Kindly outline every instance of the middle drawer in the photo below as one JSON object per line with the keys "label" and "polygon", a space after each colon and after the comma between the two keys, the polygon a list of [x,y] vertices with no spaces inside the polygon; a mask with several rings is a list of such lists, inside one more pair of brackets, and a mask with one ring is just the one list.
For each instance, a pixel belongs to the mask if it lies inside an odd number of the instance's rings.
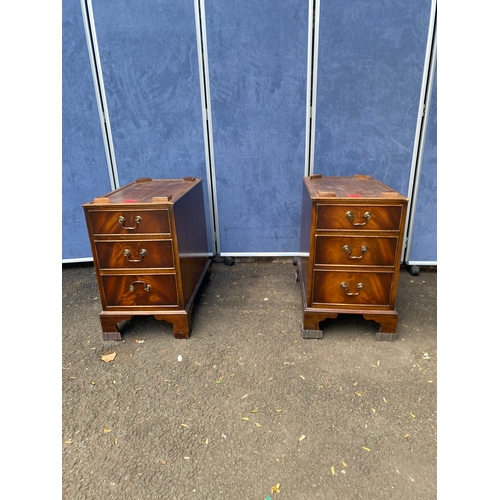
{"label": "middle drawer", "polygon": [[128,269],[133,268],[167,268],[174,268],[174,261],[172,247],[172,240],[142,240],[108,241],[95,241],[95,245],[99,266],[101,270],[123,268]]}
{"label": "middle drawer", "polygon": [[394,266],[396,259],[396,251],[398,243],[398,237],[363,236],[347,236],[315,235],[315,241],[314,264],[322,265],[365,266]]}

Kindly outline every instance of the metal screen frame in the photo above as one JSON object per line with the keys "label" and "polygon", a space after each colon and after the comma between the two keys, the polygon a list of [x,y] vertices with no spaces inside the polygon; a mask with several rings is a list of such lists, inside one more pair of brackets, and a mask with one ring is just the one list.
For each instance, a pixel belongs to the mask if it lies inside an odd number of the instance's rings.
{"label": "metal screen frame", "polygon": [[81,5],[91,69],[98,106],[99,117],[100,121],[108,166],[109,177],[112,190],[116,189],[120,187],[113,144],[111,128],[111,122],[109,116],[104,85],[103,74],[101,66],[97,39],[95,35],[96,31],[92,6],[92,0],[81,0]]}

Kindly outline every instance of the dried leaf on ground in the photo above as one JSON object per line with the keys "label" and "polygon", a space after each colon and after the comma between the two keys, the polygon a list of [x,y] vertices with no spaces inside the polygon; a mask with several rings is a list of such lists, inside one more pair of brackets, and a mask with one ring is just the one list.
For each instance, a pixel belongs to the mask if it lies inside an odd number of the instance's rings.
{"label": "dried leaf on ground", "polygon": [[105,355],[104,354],[101,358],[103,361],[108,363],[109,362],[113,361],[116,357],[116,352],[113,352],[113,353]]}

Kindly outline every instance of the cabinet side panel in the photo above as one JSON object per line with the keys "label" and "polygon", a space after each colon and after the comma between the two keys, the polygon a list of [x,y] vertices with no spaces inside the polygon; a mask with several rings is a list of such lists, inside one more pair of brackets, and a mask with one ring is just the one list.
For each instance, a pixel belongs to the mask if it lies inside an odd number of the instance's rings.
{"label": "cabinet side panel", "polygon": [[310,255],[311,235],[310,236],[311,227],[312,205],[312,201],[305,185],[303,183],[302,196],[302,205],[300,237],[300,253],[304,255],[300,255],[302,274],[302,278],[304,289],[307,294],[309,279],[309,265],[311,257]]}
{"label": "cabinet side panel", "polygon": [[310,239],[311,219],[312,201],[304,183],[302,191],[302,208],[301,223],[300,246],[300,253],[309,253],[310,249]]}
{"label": "cabinet side panel", "polygon": [[204,209],[202,183],[200,182],[174,204],[174,214],[176,229],[176,236],[184,300],[186,304],[197,284],[206,262],[209,257],[208,248],[206,237],[205,213]]}

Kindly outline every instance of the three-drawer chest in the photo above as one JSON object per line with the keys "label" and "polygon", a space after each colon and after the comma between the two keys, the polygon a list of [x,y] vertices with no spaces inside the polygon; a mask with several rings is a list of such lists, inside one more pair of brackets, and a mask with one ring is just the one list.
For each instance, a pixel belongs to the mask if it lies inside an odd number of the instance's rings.
{"label": "three-drawer chest", "polygon": [[165,320],[173,325],[173,333],[176,338],[189,338],[192,330],[191,316],[195,296],[204,279],[211,279],[211,261],[209,257],[202,184],[202,180],[190,176],[182,179],[154,180],[148,178],[140,179],[83,205],[90,241],[102,307],[100,318],[103,340],[121,340],[121,335],[116,325],[122,321],[129,320],[133,316],[150,315],[159,320]]}
{"label": "three-drawer chest", "polygon": [[381,325],[375,340],[396,340],[398,316],[395,306],[408,199],[394,190],[369,176],[357,175],[350,177],[328,177],[317,174],[304,178],[302,206],[300,255],[297,261],[297,280],[300,284],[303,307],[303,338],[323,338],[323,333],[319,326],[320,322],[328,318],[336,318],[339,313],[359,314],[368,320],[373,320]]}

